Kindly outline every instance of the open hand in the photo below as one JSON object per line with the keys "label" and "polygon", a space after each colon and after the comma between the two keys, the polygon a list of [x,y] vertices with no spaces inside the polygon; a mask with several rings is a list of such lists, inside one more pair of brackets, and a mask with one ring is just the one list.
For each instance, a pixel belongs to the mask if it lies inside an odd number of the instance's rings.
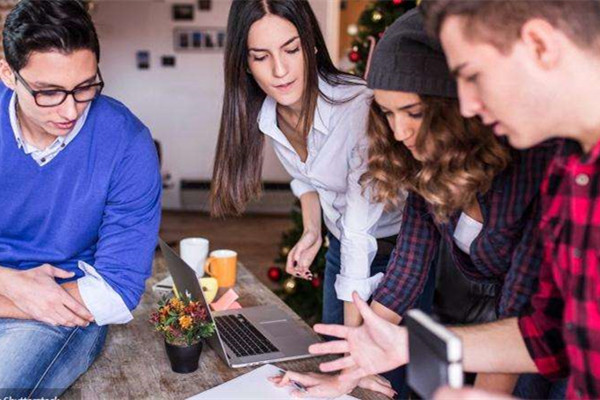
{"label": "open hand", "polygon": [[288,253],[286,267],[286,272],[292,275],[308,280],[312,280],[312,275],[309,269],[317,254],[322,244],[322,237],[320,232],[312,231],[305,231],[297,243]]}
{"label": "open hand", "polygon": [[2,270],[6,277],[1,283],[1,294],[13,302],[15,306],[35,320],[53,325],[72,326],[87,326],[94,318],[87,309],[70,295],[66,290],[56,283],[55,278],[72,278],[74,273],[60,269],[48,264],[44,264],[38,267],[23,271],[5,268]]}
{"label": "open hand", "polygon": [[320,367],[321,371],[326,372],[346,370],[340,375],[340,379],[354,380],[388,371],[405,364],[408,362],[408,336],[405,328],[393,324],[380,317],[354,292],[353,299],[364,321],[362,325],[358,327],[318,324],[313,327],[317,333],[337,337],[344,340],[333,341],[314,344],[309,347],[309,352],[313,354],[339,354],[350,353],[344,357],[333,361],[322,363]]}

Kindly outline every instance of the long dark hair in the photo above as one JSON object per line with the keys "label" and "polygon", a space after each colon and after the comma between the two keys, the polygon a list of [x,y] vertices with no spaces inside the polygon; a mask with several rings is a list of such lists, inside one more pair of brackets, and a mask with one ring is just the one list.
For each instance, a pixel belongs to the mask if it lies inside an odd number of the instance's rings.
{"label": "long dark hair", "polygon": [[332,62],[316,18],[307,0],[234,0],[229,13],[225,51],[225,88],[222,113],[211,187],[211,207],[213,216],[223,216],[229,214],[239,215],[243,212],[247,203],[260,195],[262,187],[261,180],[263,158],[264,136],[259,130],[257,122],[258,115],[266,95],[247,71],[248,67],[247,39],[252,24],[268,14],[276,15],[289,21],[294,25],[300,34],[305,66],[305,84],[299,125],[307,135],[312,123],[319,94],[328,101],[333,102],[320,92],[318,86],[319,77],[332,85],[347,83],[357,83],[357,79],[338,70]]}

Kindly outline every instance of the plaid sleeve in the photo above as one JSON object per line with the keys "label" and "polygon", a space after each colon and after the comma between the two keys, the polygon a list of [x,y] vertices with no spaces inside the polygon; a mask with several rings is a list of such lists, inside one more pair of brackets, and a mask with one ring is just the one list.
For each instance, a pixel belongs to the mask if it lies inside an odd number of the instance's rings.
{"label": "plaid sleeve", "polygon": [[412,192],[410,192],[406,201],[400,230],[395,248],[390,258],[385,276],[374,294],[374,300],[397,313],[401,316],[415,304],[425,285],[431,263],[439,245],[440,236],[423,198]]}
{"label": "plaid sleeve", "polygon": [[[540,185],[543,181],[547,173],[548,167],[557,151],[560,142],[550,141],[531,149],[521,152],[516,163],[515,170],[510,180],[510,185],[514,193],[510,201],[518,204],[524,209],[515,214],[522,222],[513,222],[522,226],[520,237],[512,250],[510,266],[503,284],[498,309],[500,318],[516,316],[526,309],[530,300],[537,288],[543,251],[539,229],[539,224],[541,213]],[[508,205],[509,209],[514,206]]]}
{"label": "plaid sleeve", "polygon": [[[529,306],[531,298],[537,289],[541,263],[542,259],[542,251],[541,240],[537,226],[539,218],[535,217],[530,219],[525,225],[521,239],[513,251],[512,255],[511,266],[506,276],[502,287],[498,309],[500,318],[517,316]],[[535,214],[539,214],[539,202],[535,200],[532,204]]]}
{"label": "plaid sleeve", "polygon": [[538,290],[531,300],[531,306],[528,312],[519,318],[519,327],[529,352],[540,373],[550,379],[559,379],[566,378],[569,374],[569,363],[564,340],[562,334],[562,323],[564,308],[564,302],[552,276],[552,263],[544,261],[541,268]]}

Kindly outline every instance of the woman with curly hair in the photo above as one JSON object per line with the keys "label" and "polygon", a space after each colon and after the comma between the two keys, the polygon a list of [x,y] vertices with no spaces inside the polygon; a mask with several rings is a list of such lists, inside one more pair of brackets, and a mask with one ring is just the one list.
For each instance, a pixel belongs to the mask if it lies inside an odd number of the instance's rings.
{"label": "woman with curly hair", "polygon": [[[403,191],[408,190],[398,240],[383,280],[374,294],[371,306],[379,315],[394,323],[400,323],[405,312],[414,307],[422,292],[431,268],[436,266],[443,279],[437,283],[442,286],[449,280],[460,284],[446,289],[464,294],[462,303],[450,305],[463,313],[453,316],[454,322],[466,323],[483,322],[516,315],[527,306],[535,290],[541,259],[541,250],[537,242],[536,229],[539,218],[539,186],[556,147],[552,142],[527,151],[514,151],[496,138],[492,130],[477,119],[466,119],[461,116],[455,83],[438,42],[426,35],[419,10],[414,10],[405,14],[390,26],[375,49],[367,85],[375,91],[369,117],[369,151],[368,170],[360,181],[370,188],[373,201],[393,208],[404,202]],[[552,386],[537,375],[535,385],[528,375],[514,394],[531,398],[564,398],[564,385]],[[476,381],[479,386],[511,393],[518,377],[511,375],[479,375]],[[315,392],[333,386],[334,378],[326,377],[319,383],[313,375],[310,385]],[[436,262],[435,257],[443,246],[442,257]]]}

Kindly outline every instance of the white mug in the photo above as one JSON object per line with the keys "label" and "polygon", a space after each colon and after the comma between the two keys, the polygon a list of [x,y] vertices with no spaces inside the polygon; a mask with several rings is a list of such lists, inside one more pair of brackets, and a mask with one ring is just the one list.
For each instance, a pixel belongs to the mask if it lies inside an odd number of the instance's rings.
{"label": "white mug", "polygon": [[181,257],[196,273],[197,277],[202,277],[204,274],[204,267],[209,251],[209,241],[203,238],[195,237],[193,238],[185,238],[180,241],[180,253]]}

